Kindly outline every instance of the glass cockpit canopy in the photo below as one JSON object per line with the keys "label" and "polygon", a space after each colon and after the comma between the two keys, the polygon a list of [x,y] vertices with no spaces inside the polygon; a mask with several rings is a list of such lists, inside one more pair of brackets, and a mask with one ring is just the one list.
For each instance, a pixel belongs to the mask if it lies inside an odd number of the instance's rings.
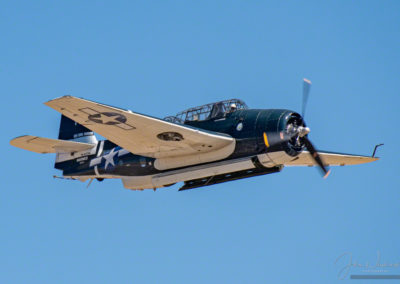
{"label": "glass cockpit canopy", "polygon": [[[237,99],[229,99],[231,100],[226,100],[218,102],[207,104],[201,106],[190,108],[179,113],[175,116],[171,116],[164,118],[164,120],[175,123],[184,123],[188,121],[202,121],[212,119],[216,119],[224,117],[226,114],[231,112],[235,110],[248,109],[247,105],[241,100]],[[236,105],[236,109],[232,109],[232,105]]]}

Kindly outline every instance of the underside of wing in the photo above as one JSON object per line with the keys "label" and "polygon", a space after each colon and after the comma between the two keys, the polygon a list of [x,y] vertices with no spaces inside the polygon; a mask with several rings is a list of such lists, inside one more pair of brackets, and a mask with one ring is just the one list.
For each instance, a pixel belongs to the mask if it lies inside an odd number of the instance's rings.
{"label": "underside of wing", "polygon": [[87,150],[92,148],[97,145],[93,144],[85,143],[70,141],[54,139],[40,137],[28,135],[24,135],[13,139],[10,142],[10,144],[16,147],[26,150],[38,153],[66,153],[77,152]]}
{"label": "underside of wing", "polygon": [[87,128],[101,135],[132,153],[145,156],[157,158],[162,158],[179,157],[189,155],[196,155],[220,151],[229,148],[229,151],[222,151],[221,157],[229,155],[233,149],[232,145],[235,145],[235,140],[228,135],[212,132],[205,131],[179,124],[172,123],[159,119],[87,100],[70,96],[66,96],[46,102],[45,104]]}
{"label": "underside of wing", "polygon": [[[331,166],[336,166],[353,165],[372,162],[380,159],[376,157],[357,155],[340,153],[319,151],[318,153],[326,165]],[[285,166],[312,166],[316,165],[309,152],[304,151],[300,154],[293,160],[285,163]]]}

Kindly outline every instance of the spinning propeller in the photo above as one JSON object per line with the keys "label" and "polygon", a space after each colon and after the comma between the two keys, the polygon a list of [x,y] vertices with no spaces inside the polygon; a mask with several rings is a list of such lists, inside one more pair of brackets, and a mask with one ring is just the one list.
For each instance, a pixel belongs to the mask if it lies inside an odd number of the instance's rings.
{"label": "spinning propeller", "polygon": [[[307,135],[310,131],[309,127],[305,127],[299,126],[297,132],[298,130],[298,139],[302,141],[309,152],[312,158],[317,164],[323,173],[325,179],[330,173],[330,171],[324,163],[322,159],[318,153],[316,149],[308,138]],[[302,112],[302,118],[304,119],[306,107],[308,100],[309,95],[311,86],[311,81],[305,78],[303,80],[303,89]]]}
{"label": "spinning propeller", "polygon": [[312,84],[311,81],[305,78],[303,80],[303,92],[302,109],[302,116],[304,119],[306,107],[307,104],[310,91],[311,85]]}
{"label": "spinning propeller", "polygon": [[265,132],[264,135],[264,141],[268,148],[269,147],[279,143],[286,142],[290,142],[294,146],[300,148],[304,145],[310,154],[313,159],[320,169],[322,173],[324,178],[325,178],[329,175],[331,170],[325,165],[321,157],[316,149],[312,143],[308,138],[307,135],[310,131],[310,128],[304,126],[304,117],[309,94],[311,86],[311,81],[307,79],[303,79],[303,84],[302,117],[294,120],[289,123],[288,124],[285,132],[281,132],[280,135],[281,140],[278,142],[271,145],[268,143],[268,139]]}

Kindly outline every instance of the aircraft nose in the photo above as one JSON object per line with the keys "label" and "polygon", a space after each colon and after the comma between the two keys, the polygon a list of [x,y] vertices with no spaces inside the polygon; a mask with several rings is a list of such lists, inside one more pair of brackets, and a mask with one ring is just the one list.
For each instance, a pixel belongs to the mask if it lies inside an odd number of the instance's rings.
{"label": "aircraft nose", "polygon": [[298,131],[300,137],[303,137],[309,133],[310,133],[310,129],[311,128],[307,127],[300,126],[297,131]]}

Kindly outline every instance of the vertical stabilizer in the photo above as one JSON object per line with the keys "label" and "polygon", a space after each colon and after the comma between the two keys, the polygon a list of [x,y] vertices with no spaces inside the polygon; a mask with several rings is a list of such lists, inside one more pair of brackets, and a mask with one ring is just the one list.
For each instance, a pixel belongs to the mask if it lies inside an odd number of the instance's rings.
{"label": "vertical stabilizer", "polygon": [[[87,128],[63,115],[62,114],[61,119],[59,132],[58,139],[63,140],[68,140],[78,142],[93,144],[94,146],[97,145],[97,139],[93,132]],[[79,163],[78,159],[87,156],[91,156],[96,154],[96,146],[88,150],[73,152],[57,153],[55,165],[55,168],[63,170],[76,167]]]}
{"label": "vertical stabilizer", "polygon": [[63,115],[62,114],[61,119],[58,139],[65,140],[72,140],[78,142],[90,143],[94,144],[98,142],[93,132],[87,128]]}

